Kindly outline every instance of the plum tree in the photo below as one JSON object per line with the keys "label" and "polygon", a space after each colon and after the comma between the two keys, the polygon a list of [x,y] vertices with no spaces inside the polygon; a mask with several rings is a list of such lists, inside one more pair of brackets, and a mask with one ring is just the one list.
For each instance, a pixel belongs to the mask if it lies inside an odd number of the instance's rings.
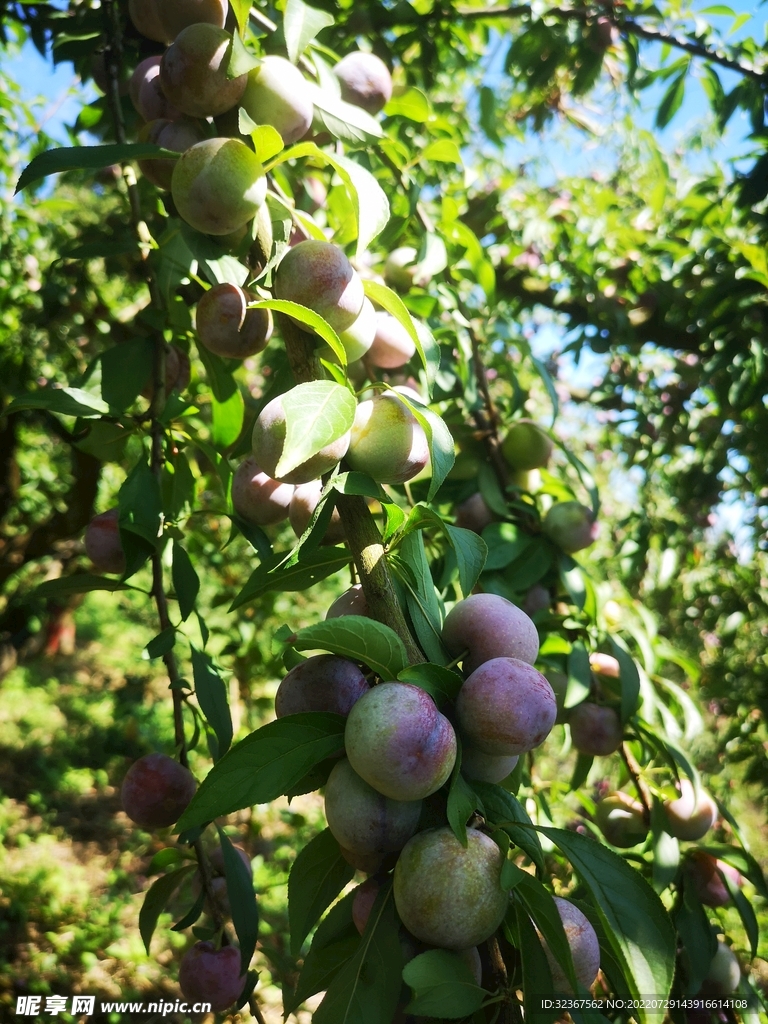
{"label": "plum tree", "polygon": [[230,79],[227,74],[231,35],[223,29],[207,23],[191,24],[179,33],[163,55],[160,67],[160,83],[165,97],[187,116],[205,118],[222,114],[240,101],[246,88],[247,74]]}
{"label": "plum tree", "polygon": [[729,995],[737,989],[741,980],[741,967],[738,959],[729,946],[718,940],[716,951],[710,965],[701,992],[717,995]]}
{"label": "plum tree", "polygon": [[481,534],[484,529],[493,522],[494,518],[493,514],[482,495],[476,492],[457,506],[455,510],[455,520],[456,526]]}
{"label": "plum tree", "polygon": [[290,248],[278,265],[274,281],[274,291],[277,298],[298,303],[307,307],[318,313],[339,333],[351,328],[363,309],[365,297],[362,281],[342,250],[332,243],[316,240],[305,240]]}
{"label": "plum tree", "polygon": [[175,823],[189,804],[196,791],[196,781],[189,769],[165,754],[155,752],[143,756],[133,763],[126,774],[121,787],[121,800],[126,815],[137,824],[146,828],[165,828]]}
{"label": "plum tree", "polygon": [[461,767],[462,771],[468,778],[489,783],[498,783],[509,776],[516,766],[519,759],[518,755],[507,756],[487,754],[467,744],[462,750],[462,760]]}
{"label": "plum tree", "polygon": [[417,250],[409,245],[394,249],[388,256],[385,262],[384,275],[386,283],[392,287],[402,291],[408,291],[419,280],[419,270],[417,262],[418,256]]}
{"label": "plum tree", "polygon": [[213,138],[197,143],[184,152],[177,161],[172,176],[172,196],[180,216],[198,231],[213,235],[225,235],[235,231],[252,219],[265,199],[267,184],[261,164],[253,152],[243,143],[235,139]]}
{"label": "plum tree", "polygon": [[712,797],[701,788],[697,799],[696,789],[688,778],[680,778],[680,797],[674,800],[665,802],[663,806],[666,818],[666,831],[675,838],[685,841],[696,841],[702,838],[716,822],[718,817],[718,809]]}
{"label": "plum tree", "polygon": [[369,878],[354,890],[352,909],[353,922],[358,932],[362,935],[367,924],[372,909],[381,887],[380,882],[375,878]]}
{"label": "plum tree", "polygon": [[421,800],[406,801],[391,799],[378,792],[356,773],[346,758],[334,765],[325,787],[325,814],[329,829],[341,846],[355,854],[364,855],[380,855],[401,850],[417,829],[421,812]]}
{"label": "plum tree", "polygon": [[617,848],[629,848],[637,845],[646,839],[649,829],[646,812],[642,804],[624,792],[618,790],[597,802],[595,814],[595,822],[607,841]]}
{"label": "plum tree", "polygon": [[597,524],[590,509],[574,501],[555,503],[546,514],[543,524],[543,531],[549,539],[567,553],[571,554],[590,546],[597,537]]}
{"label": "plum tree", "polygon": [[583,702],[575,707],[571,712],[568,719],[573,745],[579,752],[588,756],[606,756],[618,750],[621,745],[623,737],[623,730],[619,714],[611,707],[598,705],[590,702]]}
{"label": "plum tree", "polygon": [[392,95],[392,80],[388,69],[384,62],[374,54],[361,51],[355,51],[345,56],[333,69],[341,85],[341,95],[344,100],[360,107],[372,114],[378,113],[389,101]]}
{"label": "plum tree", "polygon": [[275,697],[275,712],[278,717],[306,712],[329,712],[347,716],[354,705],[370,688],[365,676],[358,666],[347,659],[333,655],[317,655],[309,658],[293,667],[281,681]]}
{"label": "plum tree", "polygon": [[129,81],[128,92],[134,107],[141,117],[148,122],[158,119],[173,120],[181,116],[181,111],[167,99],[160,85],[161,56],[152,56],[143,60],[138,64]]}
{"label": "plum tree", "polygon": [[[554,897],[555,902],[571,952],[576,979],[581,987],[588,989],[595,982],[600,966],[600,949],[596,932],[587,918],[574,904],[565,899]],[[572,992],[571,986],[563,970],[546,944],[543,944],[552,976],[555,991],[562,994],[568,994]]]}
{"label": "plum tree", "polygon": [[[205,134],[200,124],[192,119],[180,117],[176,120],[160,119],[151,121],[139,131],[139,140],[154,143],[164,149],[181,153],[204,139]],[[138,161],[139,168],[147,179],[160,188],[170,191],[175,161],[171,159],[155,158],[149,158]]]}
{"label": "plum tree", "polygon": [[543,742],[553,727],[557,712],[555,696],[547,679],[528,663],[515,658],[499,657],[485,662],[472,672],[461,687],[456,702],[456,714],[461,733],[473,747],[485,754],[507,757],[530,751]]}
{"label": "plum tree", "polygon": [[727,877],[735,886],[740,886],[743,880],[739,872],[730,865],[701,850],[695,850],[689,854],[686,863],[686,877],[690,880],[699,899],[704,905],[716,908],[724,906],[730,902],[732,898],[723,876]]}
{"label": "plum tree", "polygon": [[465,651],[469,651],[463,662],[465,672],[470,673],[487,661],[497,658],[515,658],[533,665],[538,654],[539,642],[537,630],[531,619],[518,607],[504,598],[493,594],[473,594],[455,605],[446,617],[441,634],[446,649],[452,657],[458,657]]}
{"label": "plum tree", "polygon": [[119,533],[119,510],[116,506],[106,511],[93,517],[86,528],[84,536],[84,542],[86,553],[96,568],[105,573],[122,575],[126,567],[125,557]]}
{"label": "plum tree", "polygon": [[438,790],[448,779],[455,763],[457,746],[455,733],[448,719],[439,712],[432,699],[424,690],[406,683],[385,682],[374,687],[360,698],[349,713],[345,733],[345,748],[351,765],[361,777],[378,791],[394,800],[419,800]]}
{"label": "plum tree", "polygon": [[475,946],[489,938],[500,924],[508,907],[508,896],[499,883],[504,857],[495,842],[479,830],[468,828],[465,848],[448,827],[420,831],[407,843],[396,864],[394,876],[394,895],[397,912],[408,931],[423,942],[443,948],[462,950]]}
{"label": "plum tree", "polygon": [[238,999],[245,985],[246,976],[240,974],[241,962],[240,950],[233,946],[224,946],[217,950],[211,941],[198,941],[184,954],[179,967],[179,984],[183,995],[190,1002],[209,1002],[212,1012],[219,1012],[227,1009]]}
{"label": "plum tree", "polygon": [[352,469],[369,474],[376,482],[391,484],[402,483],[415,477],[427,464],[429,457],[429,448],[424,431],[412,413],[394,392],[388,391],[358,403],[346,459]]}
{"label": "plum tree", "polygon": [[228,0],[155,0],[160,22],[169,40],[175,39],[182,31],[190,26],[202,23],[210,24],[223,30],[225,24],[229,7]]}
{"label": "plum tree", "polygon": [[503,457],[512,468],[521,471],[529,471],[541,468],[547,465],[551,456],[553,448],[553,442],[543,429],[531,420],[521,419],[513,424],[502,441],[501,450]]}
{"label": "plum tree", "polygon": [[289,514],[290,503],[294,492],[294,486],[274,480],[262,471],[252,456],[248,456],[240,464],[234,474],[232,486],[232,499],[234,508],[238,515],[248,522],[261,526],[273,525],[286,519]]}
{"label": "plum tree", "polygon": [[336,599],[326,612],[325,619],[331,619],[347,615],[369,616],[369,607],[361,584],[355,584]]}
{"label": "plum tree", "polygon": [[284,482],[296,484],[304,484],[316,479],[332,469],[346,453],[349,446],[350,436],[349,431],[326,446],[295,469],[280,477],[274,476],[284,448],[286,433],[286,420],[281,395],[266,404],[256,420],[252,434],[253,454],[258,464],[262,466],[269,475]]}
{"label": "plum tree", "polygon": [[276,129],[287,146],[295,142],[307,133],[312,124],[314,109],[308,84],[298,69],[282,56],[266,55],[261,58],[260,64],[249,73],[245,90],[242,99],[242,105],[251,119],[257,124],[268,124]]}
{"label": "plum tree", "polygon": [[[301,537],[307,528],[320,501],[323,489],[321,481],[316,480],[296,486],[289,508],[289,519],[292,527],[297,537]],[[345,531],[338,510],[334,508],[330,521],[323,537],[322,544],[333,545],[343,542],[345,538]]]}
{"label": "plum tree", "polygon": [[270,310],[262,308],[248,309],[248,304],[257,297],[234,284],[224,282],[213,286],[202,296],[196,308],[195,325],[199,340],[209,351],[226,358],[244,359],[260,352],[265,348],[271,336],[273,325]]}
{"label": "plum tree", "polygon": [[366,362],[371,366],[384,369],[397,369],[408,363],[415,356],[416,348],[414,340],[398,319],[386,312],[378,311],[376,315],[376,329],[372,344],[366,355]]}

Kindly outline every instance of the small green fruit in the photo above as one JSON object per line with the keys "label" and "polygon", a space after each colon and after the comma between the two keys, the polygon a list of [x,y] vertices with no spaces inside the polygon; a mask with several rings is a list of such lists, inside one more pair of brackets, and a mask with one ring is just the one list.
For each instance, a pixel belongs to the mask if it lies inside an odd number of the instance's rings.
{"label": "small green fruit", "polygon": [[515,470],[528,471],[541,468],[547,465],[553,451],[553,442],[543,430],[533,421],[523,419],[512,425],[501,445],[502,454],[507,463]]}
{"label": "small green fruit", "polygon": [[217,138],[202,141],[192,146],[179,158],[173,171],[171,187],[173,199],[180,216],[199,232],[215,235],[226,235],[239,229],[253,217],[264,201],[267,185],[262,166],[255,154],[243,143],[235,139]]}

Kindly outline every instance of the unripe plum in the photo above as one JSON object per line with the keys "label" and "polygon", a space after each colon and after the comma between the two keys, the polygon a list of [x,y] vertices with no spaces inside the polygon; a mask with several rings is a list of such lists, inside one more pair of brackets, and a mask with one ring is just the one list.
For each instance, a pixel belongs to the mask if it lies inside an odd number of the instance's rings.
{"label": "unripe plum", "polygon": [[231,33],[210,23],[191,24],[177,36],[162,56],[160,68],[160,80],[164,96],[182,112],[192,117],[206,118],[222,114],[240,101],[245,90],[247,74],[230,80],[227,76],[228,57],[231,44]]}
{"label": "unripe plum", "polygon": [[352,906],[352,918],[356,928],[362,936],[380,889],[380,882],[374,878],[369,878],[355,889]]}
{"label": "unripe plum", "polygon": [[172,175],[172,193],[174,202],[181,217],[197,230],[212,235],[225,235],[237,230],[253,218],[266,196],[267,182],[260,162],[251,149],[239,140],[215,138],[202,141],[194,145],[179,157]]}
{"label": "unripe plum", "polygon": [[507,756],[499,755],[490,755],[470,746],[465,746],[462,751],[462,771],[469,779],[490,783],[498,783],[509,776],[516,766],[519,759],[518,755]]}
{"label": "unripe plum", "polygon": [[724,906],[731,901],[731,895],[721,875],[726,875],[736,886],[741,886],[743,880],[739,872],[726,862],[717,859],[704,851],[698,850],[692,853],[689,858],[687,868],[688,875],[701,902],[705,905],[715,908]]}
{"label": "unripe plum", "polygon": [[645,840],[648,834],[648,826],[644,806],[625,792],[617,791],[600,800],[596,805],[595,820],[598,827],[607,841],[617,848],[629,848],[637,845]]}
{"label": "unripe plum", "polygon": [[161,21],[156,0],[129,0],[128,7],[130,19],[138,32],[148,38],[158,42],[169,43],[173,37],[168,35]]}
{"label": "unripe plum", "polygon": [[352,469],[366,473],[379,483],[398,484],[411,479],[424,469],[429,459],[429,446],[423,429],[409,409],[394,392],[385,392],[358,404],[352,429],[347,461]]}
{"label": "unripe plum", "polygon": [[412,287],[418,274],[417,258],[418,254],[416,249],[410,246],[404,246],[391,251],[386,260],[384,270],[384,278],[388,285],[399,290],[406,291]]}
{"label": "unripe plum", "polygon": [[536,627],[530,618],[518,607],[503,597],[491,594],[473,594],[455,605],[446,617],[442,632],[442,639],[447,651],[455,658],[465,650],[469,652],[463,663],[466,672],[470,673],[487,661],[498,658],[515,658],[530,664],[534,663],[538,654],[539,640]]}
{"label": "unripe plum", "polygon": [[500,849],[492,839],[476,829],[467,828],[467,847],[463,846],[448,827],[419,832],[407,843],[396,864],[394,876],[394,898],[398,915],[410,933],[427,944],[459,951],[477,945],[490,937],[501,924],[509,903],[508,895],[500,886],[500,876],[504,858]]}
{"label": "unripe plum", "polygon": [[484,663],[469,676],[461,687],[456,702],[456,716],[463,736],[467,737],[469,744],[484,754],[508,757],[530,751],[542,743],[554,725],[557,712],[555,696],[547,679],[529,664],[514,658],[496,658]]}
{"label": "unripe plum", "polygon": [[279,264],[275,273],[274,290],[276,298],[301,304],[322,316],[337,333],[345,331],[352,326],[362,311],[365,296],[361,279],[341,249],[332,243],[318,240],[304,240],[289,249]]}
{"label": "unripe plum", "polygon": [[482,495],[477,492],[458,505],[455,510],[455,520],[456,526],[481,534],[484,529],[493,522],[494,518],[493,514]]}
{"label": "unripe plum", "polygon": [[406,801],[390,799],[378,792],[355,772],[348,760],[344,759],[334,766],[325,787],[325,813],[329,829],[342,847],[358,854],[383,854],[401,850],[417,829],[421,812],[421,800]]}
{"label": "unripe plum", "polygon": [[569,723],[573,745],[580,753],[590,756],[606,756],[618,750],[621,745],[623,737],[623,728],[618,714],[613,708],[585,702],[574,708],[569,717]]}
{"label": "unripe plum", "polygon": [[248,522],[261,526],[271,525],[285,520],[289,514],[290,503],[294,492],[293,485],[278,482],[270,477],[261,470],[252,456],[248,456],[238,467],[234,475],[232,487],[232,500],[236,513]]}
{"label": "unripe plum", "polygon": [[282,396],[278,396],[267,404],[261,412],[254,425],[252,437],[253,454],[259,464],[275,479],[294,484],[304,484],[316,479],[332,469],[346,453],[349,445],[350,435],[349,431],[320,450],[320,451],[293,470],[281,477],[275,477],[275,472],[284,448],[286,433],[286,420],[282,402]]}
{"label": "unripe plum", "polygon": [[347,615],[356,615],[370,617],[370,610],[361,584],[355,584],[333,602],[326,613],[325,619],[330,619]]}
{"label": "unripe plum", "polygon": [[165,828],[175,823],[189,804],[196,791],[196,780],[190,771],[173,758],[161,753],[150,753],[140,758],[131,765],[124,779],[121,790],[121,798],[124,811],[133,822],[145,828]]}
{"label": "unripe plum", "polygon": [[522,471],[529,471],[546,466],[551,456],[554,444],[544,430],[531,420],[521,419],[512,425],[501,445],[501,452],[506,462],[514,469]]}
{"label": "unripe plum", "polygon": [[[206,137],[199,123],[191,119],[181,117],[176,120],[160,119],[152,121],[143,127],[139,133],[139,141],[155,143],[165,149],[181,153]],[[149,158],[138,161],[139,168],[147,179],[159,188],[170,190],[175,161],[171,159]]]}
{"label": "unripe plum", "polygon": [[471,972],[476,984],[480,987],[482,980],[482,964],[479,952],[476,945],[468,949],[457,951],[459,958],[464,962]]}
{"label": "unripe plum", "polygon": [[722,942],[718,942],[716,951],[709,968],[702,990],[708,993],[722,995],[729,995],[737,989],[741,980],[741,969],[738,959],[729,946]]}
{"label": "unripe plum", "polygon": [[185,29],[196,24],[205,23],[213,25],[220,29],[224,28],[229,6],[228,0],[156,0],[158,12],[161,24],[169,39],[173,40]]}
{"label": "unripe plum", "polygon": [[248,309],[247,305],[256,297],[236,285],[224,282],[213,286],[201,298],[196,309],[195,324],[200,341],[209,351],[226,358],[244,359],[260,352],[265,348],[272,334],[272,317],[270,311],[262,308]]}
{"label": "unripe plum", "polygon": [[226,946],[216,950],[212,942],[198,941],[183,957],[179,967],[179,986],[184,997],[189,1001],[210,1003],[211,1011],[219,1012],[229,1008],[238,998],[242,992],[246,981],[246,975],[240,974],[241,958],[239,949],[233,946]]}
{"label": "unripe plum", "polygon": [[[376,312],[370,300],[366,297],[363,302],[359,315],[350,327],[340,333],[339,337],[345,350],[348,362],[353,362],[364,356],[370,349],[376,333]],[[335,360],[335,354],[330,357]]]}
{"label": "unripe plum", "polygon": [[277,718],[307,712],[329,712],[344,716],[348,715],[354,705],[370,688],[365,676],[357,665],[347,659],[334,655],[317,655],[295,665],[283,679],[278,688],[275,699],[275,710]]}
{"label": "unripe plum", "polygon": [[542,483],[541,472],[537,469],[527,471],[523,470],[516,470],[511,472],[509,477],[510,483],[514,486],[527,493],[534,494],[540,490]]}
{"label": "unripe plum", "polygon": [[416,351],[416,346],[411,336],[397,318],[386,312],[380,311],[376,315],[376,330],[373,342],[366,356],[366,361],[373,366],[384,369],[396,369],[402,367],[412,359]]}
{"label": "unripe plum", "polygon": [[102,572],[122,575],[126,568],[125,557],[121,542],[119,531],[119,510],[116,506],[106,511],[93,517],[86,529],[84,539],[86,553],[96,568]]}
{"label": "unripe plum", "polygon": [[[600,952],[598,939],[595,931],[588,919],[575,905],[562,898],[554,897],[555,902],[571,952],[575,975],[580,986],[589,989],[596,979],[600,966]],[[544,948],[550,968],[555,992],[567,994],[572,993],[572,988],[564,972],[545,943]]]}
{"label": "unripe plum", "polygon": [[341,95],[344,100],[362,108],[374,116],[389,102],[392,95],[392,80],[388,68],[380,58],[373,54],[361,51],[356,51],[345,56],[333,69],[341,85]]}
{"label": "unripe plum", "polygon": [[455,763],[457,746],[455,733],[449,721],[438,710],[431,697],[422,689],[406,683],[386,682],[373,688],[356,702],[349,715],[345,732],[345,748],[351,765],[359,775],[379,792],[395,800],[419,800],[438,790],[448,779]]}
{"label": "unripe plum", "polygon": [[696,841],[702,838],[716,822],[718,817],[717,806],[709,794],[702,790],[697,804],[694,786],[688,778],[680,778],[680,798],[664,803],[666,819],[666,831],[675,838],[684,841]]}
{"label": "unripe plum", "polygon": [[544,518],[543,531],[547,537],[568,554],[574,553],[591,545],[596,538],[598,529],[591,510],[575,501],[557,503],[551,507]]}
{"label": "unripe plum", "polygon": [[[323,486],[320,479],[296,486],[290,505],[289,512],[289,519],[292,527],[297,537],[301,537],[307,528],[316,509],[323,491]],[[345,539],[345,531],[338,511],[335,507],[323,538],[322,544],[331,545],[342,543]]]}
{"label": "unripe plum", "polygon": [[152,56],[143,60],[138,64],[131,77],[128,86],[128,92],[134,107],[141,117],[148,122],[158,119],[174,119],[181,116],[181,111],[168,101],[161,89],[159,76],[161,60],[161,56]]}
{"label": "unripe plum", "polygon": [[267,55],[261,58],[261,63],[248,74],[246,87],[242,99],[242,105],[251,119],[257,124],[269,124],[277,130],[286,146],[303,137],[312,125],[314,109],[308,84],[299,70],[285,58],[273,55]]}
{"label": "unripe plum", "polygon": [[596,674],[610,678],[619,679],[620,675],[620,665],[618,661],[615,657],[599,652],[594,652],[589,655],[589,662],[591,670]]}

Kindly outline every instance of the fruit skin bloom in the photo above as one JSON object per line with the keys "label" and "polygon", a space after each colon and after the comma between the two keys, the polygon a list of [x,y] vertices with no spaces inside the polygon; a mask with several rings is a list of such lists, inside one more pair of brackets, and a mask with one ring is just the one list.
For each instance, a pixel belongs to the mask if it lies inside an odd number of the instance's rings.
{"label": "fruit skin bloom", "polygon": [[175,823],[189,804],[197,788],[196,780],[190,771],[172,758],[162,753],[150,753],[137,760],[128,770],[121,788],[121,797],[124,811],[132,821],[145,828],[165,828]]}
{"label": "fruit skin bloom", "polygon": [[238,999],[245,985],[246,976],[240,974],[241,951],[233,946],[226,946],[216,950],[211,942],[199,941],[184,955],[179,968],[179,984],[182,992],[187,1000],[197,1002],[205,1001],[210,1003],[212,1012],[219,1012],[227,1009]]}

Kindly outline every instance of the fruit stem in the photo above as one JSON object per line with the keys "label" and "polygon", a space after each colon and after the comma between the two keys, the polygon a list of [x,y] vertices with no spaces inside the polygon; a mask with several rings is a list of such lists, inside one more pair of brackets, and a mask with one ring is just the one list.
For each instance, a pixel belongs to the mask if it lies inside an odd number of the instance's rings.
{"label": "fruit stem", "polygon": [[[363,496],[337,494],[336,504],[352,554],[362,588],[372,617],[393,629],[404,644],[409,665],[423,663],[426,659],[411,634],[398,600],[393,578],[386,557],[379,530]],[[323,377],[314,339],[296,326],[290,318],[282,314],[277,314],[290,365],[297,383],[303,383]]]}

